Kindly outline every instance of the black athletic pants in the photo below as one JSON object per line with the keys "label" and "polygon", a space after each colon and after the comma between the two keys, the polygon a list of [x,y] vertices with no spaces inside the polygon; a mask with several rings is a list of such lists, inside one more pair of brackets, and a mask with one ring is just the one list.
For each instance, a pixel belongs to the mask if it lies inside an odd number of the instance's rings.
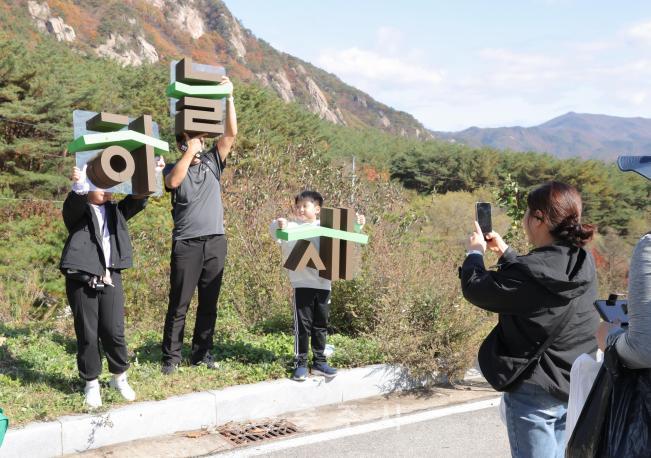
{"label": "black athletic pants", "polygon": [[307,362],[309,347],[311,338],[313,357],[314,362],[325,362],[326,360],[324,353],[326,343],[328,319],[330,304],[330,291],[328,290],[309,288],[296,288],[294,291],[294,319],[295,341],[295,355],[297,364],[303,364]]}
{"label": "black athletic pants", "polygon": [[205,355],[212,350],[214,330],[217,316],[217,303],[221,287],[223,272],[227,250],[227,241],[225,235],[214,235],[174,241],[172,246],[169,303],[165,322],[162,347],[164,363],[178,364],[181,360],[186,315],[194,292],[198,286],[198,305],[192,343],[191,363],[196,363],[202,360]]}
{"label": "black athletic pants", "polygon": [[72,311],[77,342],[77,363],[80,376],[87,381],[96,379],[100,374],[102,366],[99,345],[100,340],[108,361],[109,371],[114,374],[120,374],[126,371],[129,367],[126,343],[124,332],[124,294],[120,272],[114,271],[111,275],[114,286],[105,286],[103,290],[96,290],[91,288],[85,283],[66,278],[66,292]]}

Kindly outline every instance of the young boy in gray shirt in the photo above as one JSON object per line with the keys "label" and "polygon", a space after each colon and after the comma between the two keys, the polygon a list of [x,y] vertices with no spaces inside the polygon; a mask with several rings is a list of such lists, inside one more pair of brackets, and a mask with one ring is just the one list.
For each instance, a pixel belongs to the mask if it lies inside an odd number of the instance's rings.
{"label": "young boy in gray shirt", "polygon": [[[291,284],[294,289],[293,300],[295,347],[295,368],[291,379],[297,381],[305,381],[308,373],[307,363],[309,346],[311,341],[313,356],[312,374],[331,378],[337,375],[337,370],[328,364],[324,353],[326,344],[329,309],[330,309],[331,281],[319,276],[319,271],[310,267],[297,271],[287,270]],[[285,261],[295,245],[295,241],[288,242],[277,239],[276,234],[276,229],[284,229],[306,225],[319,226],[321,222],[318,218],[323,202],[321,194],[315,191],[304,191],[295,196],[294,203],[294,218],[291,222],[284,218],[279,218],[273,221],[270,228],[272,237],[280,244]],[[365,216],[357,214],[358,230],[365,224]],[[319,236],[308,240],[319,250],[320,242]]]}

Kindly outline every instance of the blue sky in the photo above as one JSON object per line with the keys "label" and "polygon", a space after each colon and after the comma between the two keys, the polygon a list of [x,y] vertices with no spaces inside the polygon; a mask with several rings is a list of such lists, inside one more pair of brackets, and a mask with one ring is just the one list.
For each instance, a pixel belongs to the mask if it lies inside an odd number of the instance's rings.
{"label": "blue sky", "polygon": [[494,127],[509,125],[535,125],[570,111],[627,116],[651,117],[651,1],[562,0],[478,1],[428,1],[406,0],[398,2],[359,0],[300,1],[264,0],[225,0],[228,7],[253,33],[279,49],[326,69],[385,104],[410,113],[432,130],[460,130],[471,126]]}

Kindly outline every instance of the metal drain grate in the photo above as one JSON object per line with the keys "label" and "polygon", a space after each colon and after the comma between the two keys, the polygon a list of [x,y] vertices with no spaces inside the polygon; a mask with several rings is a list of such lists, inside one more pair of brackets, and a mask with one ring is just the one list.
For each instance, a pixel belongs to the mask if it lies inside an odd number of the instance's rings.
{"label": "metal drain grate", "polygon": [[297,426],[290,422],[285,420],[263,420],[255,422],[241,423],[230,422],[218,428],[217,431],[221,435],[236,445],[240,445],[258,442],[270,439],[285,437],[297,433],[299,430]]}

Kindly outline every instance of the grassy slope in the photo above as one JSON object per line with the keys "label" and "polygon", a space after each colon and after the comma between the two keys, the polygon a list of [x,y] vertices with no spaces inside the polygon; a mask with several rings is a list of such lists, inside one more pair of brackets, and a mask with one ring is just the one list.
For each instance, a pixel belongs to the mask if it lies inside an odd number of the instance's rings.
{"label": "grassy slope", "polygon": [[[0,404],[14,426],[30,421],[54,419],[62,415],[87,411],[83,403],[83,382],[78,378],[75,358],[76,344],[73,336],[50,329],[25,325],[0,325]],[[163,376],[160,371],[160,330],[128,332],[131,365],[129,376],[139,400],[159,400],[171,396],[190,392],[221,388],[226,386],[258,382],[287,376],[289,365],[293,358],[293,335],[282,332],[263,334],[244,331],[226,337],[219,327],[215,355],[219,365],[217,370],[184,365],[173,376]],[[328,341],[337,348],[330,362],[339,368],[376,363],[383,360],[377,344],[370,340],[331,334]],[[108,388],[109,373],[105,363],[101,379],[104,410],[125,403],[117,392]],[[223,315],[219,323],[224,321]]]}

